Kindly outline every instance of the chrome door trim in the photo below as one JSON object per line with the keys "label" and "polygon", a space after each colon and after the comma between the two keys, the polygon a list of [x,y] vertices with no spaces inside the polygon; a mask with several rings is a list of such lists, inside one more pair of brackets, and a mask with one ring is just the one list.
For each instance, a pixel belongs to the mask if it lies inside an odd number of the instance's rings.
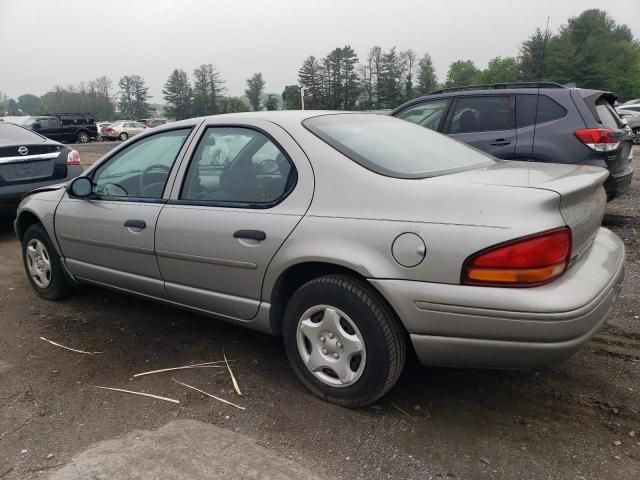
{"label": "chrome door trim", "polygon": [[225,266],[246,269],[256,269],[257,265],[254,263],[235,260],[216,258],[181,253],[177,253],[165,251],[156,251],[156,255],[159,257],[203,263]]}

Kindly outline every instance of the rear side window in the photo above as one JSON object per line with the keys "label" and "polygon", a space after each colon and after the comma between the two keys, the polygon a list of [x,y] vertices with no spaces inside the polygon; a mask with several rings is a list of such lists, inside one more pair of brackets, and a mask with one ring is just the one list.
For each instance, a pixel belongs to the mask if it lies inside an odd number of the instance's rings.
{"label": "rear side window", "polygon": [[413,123],[433,130],[437,130],[442,119],[446,112],[449,100],[445,98],[423,102],[412,106],[404,110],[395,116]]}
{"label": "rear side window", "polygon": [[617,129],[623,126],[622,122],[610,102],[603,98],[596,100],[595,107],[597,115],[596,121],[597,119],[604,127],[613,129]]}
{"label": "rear side window", "polygon": [[455,101],[448,131],[449,134],[491,131],[509,130],[514,128],[514,124],[512,104],[512,100],[510,96],[492,96],[485,96],[458,97]]}
{"label": "rear side window", "polygon": [[520,128],[532,125],[535,123],[539,124],[563,118],[568,113],[563,107],[546,95],[541,95],[521,94],[517,96],[517,103],[516,112],[517,110],[516,124],[517,128]]}
{"label": "rear side window", "polygon": [[47,140],[43,137],[28,130],[13,124],[0,122],[0,146],[7,144],[20,143],[40,143]]}
{"label": "rear side window", "polygon": [[373,114],[328,114],[310,118],[304,121],[303,125],[321,139],[347,157],[364,167],[379,174],[397,178],[427,178],[481,167],[494,164],[494,158],[489,155],[443,135],[409,122],[403,121],[393,117]]}

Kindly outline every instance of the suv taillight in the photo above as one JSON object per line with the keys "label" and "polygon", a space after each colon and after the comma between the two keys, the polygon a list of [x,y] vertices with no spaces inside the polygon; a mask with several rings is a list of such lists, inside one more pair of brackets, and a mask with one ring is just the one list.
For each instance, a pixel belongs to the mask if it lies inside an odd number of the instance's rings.
{"label": "suv taillight", "polygon": [[582,129],[574,132],[576,137],[583,143],[594,151],[605,152],[611,151],[617,149],[620,144],[619,140],[611,137],[610,135],[616,133],[614,130],[602,128],[595,128],[591,129]]}
{"label": "suv taillight", "polygon": [[462,275],[462,283],[468,285],[525,287],[536,286],[550,282],[564,273],[568,267],[570,259],[572,240],[571,230],[566,227],[521,238],[488,248],[469,257],[464,263]]}
{"label": "suv taillight", "polygon": [[81,161],[80,160],[80,156],[79,152],[75,150],[71,150],[68,154],[67,159],[67,165],[80,165]]}

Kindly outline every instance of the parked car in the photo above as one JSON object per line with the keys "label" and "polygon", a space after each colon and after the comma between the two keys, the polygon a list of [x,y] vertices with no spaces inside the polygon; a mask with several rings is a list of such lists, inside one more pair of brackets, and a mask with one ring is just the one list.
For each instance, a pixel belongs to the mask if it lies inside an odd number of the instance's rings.
{"label": "parked car", "polygon": [[102,131],[102,137],[113,140],[118,139],[123,141],[144,131],[147,127],[138,122],[130,121],[118,121],[106,127]]}
{"label": "parked car", "polygon": [[640,103],[636,103],[638,104],[628,104],[630,105],[625,104],[618,107],[617,110],[619,112],[622,110],[630,112],[640,113]]}
{"label": "parked car", "polygon": [[628,101],[621,104],[620,103],[620,108],[626,108],[626,106],[633,105],[640,105],[640,98],[635,98],[637,99],[632,99]]}
{"label": "parked car", "polygon": [[500,158],[569,164],[584,164],[607,168],[610,174],[604,185],[610,200],[630,189],[633,172],[631,158],[632,136],[612,106],[615,96],[608,92],[576,88],[567,88],[555,83],[543,82],[487,85],[444,89],[405,103],[392,111],[392,115],[446,134]]}
{"label": "parked car", "polygon": [[49,139],[12,123],[0,122],[0,215],[15,215],[17,207],[23,195],[32,189],[72,179],[79,175],[82,171],[80,164],[80,156],[78,152],[58,142]]}
{"label": "parked car", "polygon": [[97,135],[96,140],[100,141],[104,140],[104,136],[103,129],[111,125],[114,122],[98,122],[97,124],[96,122],[97,131]]}
{"label": "parked car", "polygon": [[24,120],[21,125],[53,140],[68,142],[87,143],[92,138],[96,138],[98,134],[96,124],[92,118],[78,114],[61,114],[57,115],[53,115],[31,116]]}
{"label": "parked car", "polygon": [[162,125],[166,124],[168,120],[164,119],[156,118],[154,119],[146,119],[136,120],[140,123],[141,123],[147,127],[152,128]]}
{"label": "parked car", "polygon": [[[22,201],[15,224],[29,281],[38,294],[53,301],[65,297],[76,282],[109,287],[283,337],[285,349],[296,375],[315,395],[350,408],[370,404],[390,389],[401,373],[410,344],[425,365],[524,368],[571,356],[603,325],[620,289],[624,268],[624,245],[616,235],[600,226],[607,201],[602,186],[608,174],[604,169],[592,166],[502,161],[442,135],[386,115],[292,111],[223,115],[187,120],[152,129],[120,145],[68,185],[32,192]],[[211,164],[206,148],[225,138],[230,161]]]}
{"label": "parked car", "polygon": [[640,112],[629,110],[619,109],[618,113],[622,119],[626,121],[628,126],[632,130],[633,138],[633,143],[639,146],[640,142]]}

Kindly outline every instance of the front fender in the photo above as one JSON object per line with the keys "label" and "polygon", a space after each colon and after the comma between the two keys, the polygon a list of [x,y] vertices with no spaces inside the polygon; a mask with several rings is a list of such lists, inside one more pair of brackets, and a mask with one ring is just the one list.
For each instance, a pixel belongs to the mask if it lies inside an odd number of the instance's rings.
{"label": "front fender", "polygon": [[55,212],[59,203],[65,194],[64,184],[55,186],[47,187],[31,192],[24,197],[18,208],[16,218],[14,225],[17,237],[21,241],[25,230],[36,220],[41,223],[47,232],[57,252],[61,255],[61,251],[56,238],[54,222],[55,218]]}

